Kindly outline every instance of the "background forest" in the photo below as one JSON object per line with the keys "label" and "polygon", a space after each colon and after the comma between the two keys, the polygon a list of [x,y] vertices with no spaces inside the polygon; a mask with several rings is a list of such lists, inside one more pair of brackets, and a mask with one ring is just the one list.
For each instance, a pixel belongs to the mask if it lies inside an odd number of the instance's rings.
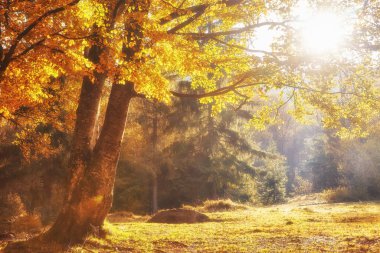
{"label": "background forest", "polygon": [[[275,124],[264,130],[258,131],[250,126],[251,111],[256,105],[248,103],[239,108],[229,108],[218,114],[214,114],[210,105],[202,104],[197,100],[184,98],[175,100],[175,106],[168,106],[158,102],[138,99],[133,102],[129,114],[124,142],[118,166],[114,195],[113,211],[129,211],[140,214],[154,213],[159,209],[178,207],[188,204],[197,204],[209,199],[227,199],[248,204],[261,204],[265,205],[285,202],[290,197],[318,192],[323,192],[329,201],[361,201],[378,199],[380,191],[380,153],[379,144],[380,132],[376,122],[368,137],[343,140],[337,137],[333,130],[324,130],[318,122],[320,117],[318,112],[311,116],[309,124],[300,124],[290,116],[280,112],[278,116],[283,123]],[[22,138],[24,150],[12,143],[20,141],[17,124],[5,124],[4,120],[1,132],[1,162],[0,179],[3,183],[0,190],[2,198],[1,202],[2,218],[7,219],[27,213],[34,219],[41,218],[42,223],[49,223],[55,218],[63,200],[68,175],[65,171],[67,160],[67,150],[71,136],[67,131],[60,130],[49,124],[40,124]],[[46,157],[33,157],[33,150],[42,144],[49,150]],[[34,142],[35,135],[42,136],[47,134],[52,136],[50,143],[44,144]],[[189,88],[187,82],[182,82],[181,87],[185,90]],[[62,108],[61,115],[66,114]]]}

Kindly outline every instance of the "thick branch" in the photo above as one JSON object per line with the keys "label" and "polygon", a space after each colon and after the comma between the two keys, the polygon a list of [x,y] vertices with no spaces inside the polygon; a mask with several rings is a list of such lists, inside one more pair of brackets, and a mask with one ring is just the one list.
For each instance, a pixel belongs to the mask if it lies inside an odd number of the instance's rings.
{"label": "thick branch", "polygon": [[112,15],[110,23],[110,28],[108,29],[113,29],[116,22],[117,17],[121,9],[121,7],[127,2],[124,0],[118,0],[115,6],[115,7],[112,12]]}
{"label": "thick branch", "polygon": [[174,33],[190,24],[200,17],[205,11],[206,10],[206,6],[205,6],[199,10],[196,14],[192,16],[185,21],[170,29],[170,30],[167,32],[172,34]]}
{"label": "thick branch", "polygon": [[196,39],[211,39],[220,36],[226,36],[239,34],[250,31],[254,29],[266,26],[281,26],[289,28],[290,27],[285,24],[291,21],[284,21],[282,22],[264,22],[246,26],[242,28],[226,31],[217,32],[209,33],[194,33],[190,32],[186,33],[174,33],[178,35],[188,36],[192,37]]}
{"label": "thick branch", "polygon": [[[211,5],[212,4],[201,4],[193,6],[183,9],[178,9],[167,16],[163,18],[160,19],[160,24],[163,25],[168,23],[175,19],[176,19],[182,16],[187,15],[190,13],[197,13],[203,9],[205,9]],[[215,4],[225,4],[227,7],[239,4],[244,1],[242,0],[223,0],[219,1]]]}

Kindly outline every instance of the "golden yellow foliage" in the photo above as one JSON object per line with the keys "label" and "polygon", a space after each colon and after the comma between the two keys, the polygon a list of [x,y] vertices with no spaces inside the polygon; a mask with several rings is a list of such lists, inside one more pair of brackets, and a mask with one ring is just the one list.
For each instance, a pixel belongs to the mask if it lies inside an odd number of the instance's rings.
{"label": "golden yellow foliage", "polygon": [[[379,91],[374,85],[376,59],[362,55],[360,60],[350,61],[349,57],[330,62],[322,62],[299,55],[294,43],[294,30],[291,25],[282,21],[289,16],[294,1],[233,0],[141,1],[138,9],[121,1],[89,0],[68,0],[62,1],[41,0],[32,2],[17,1],[2,5],[1,27],[0,114],[3,118],[12,119],[21,107],[36,108],[57,96],[47,92],[57,78],[67,77],[73,92],[77,91],[82,77],[87,76],[93,79],[94,71],[106,74],[108,83],[121,83],[132,82],[141,96],[169,103],[178,80],[190,80],[196,98],[201,98],[201,102],[213,104],[213,115],[230,106],[238,108],[251,101],[256,104],[255,114],[250,123],[257,129],[262,129],[269,124],[278,123],[276,116],[280,110],[288,110],[298,119],[307,123],[314,114],[322,114],[325,127],[336,128],[340,137],[364,136],[371,120],[378,112]],[[252,40],[261,34],[256,32],[258,27],[265,27],[270,30],[276,29],[279,39],[273,43],[270,50],[253,50]],[[101,45],[104,50],[97,61],[92,61],[85,56],[92,45]],[[77,101],[76,93],[70,93],[71,103],[64,103],[72,115]],[[293,108],[284,105],[294,103]]]}

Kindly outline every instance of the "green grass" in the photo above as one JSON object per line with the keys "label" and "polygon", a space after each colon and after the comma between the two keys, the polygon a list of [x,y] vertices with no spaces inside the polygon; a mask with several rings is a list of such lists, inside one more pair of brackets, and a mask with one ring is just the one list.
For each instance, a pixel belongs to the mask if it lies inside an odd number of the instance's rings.
{"label": "green grass", "polygon": [[240,210],[225,212],[211,212],[206,214],[215,221],[198,224],[182,224],[178,225],[146,223],[142,221],[107,224],[106,229],[110,232],[105,239],[90,238],[82,247],[73,248],[72,252],[168,252],[288,252],[380,252],[380,203],[321,204],[304,206],[299,203],[288,204],[269,207],[253,207],[246,210]]}

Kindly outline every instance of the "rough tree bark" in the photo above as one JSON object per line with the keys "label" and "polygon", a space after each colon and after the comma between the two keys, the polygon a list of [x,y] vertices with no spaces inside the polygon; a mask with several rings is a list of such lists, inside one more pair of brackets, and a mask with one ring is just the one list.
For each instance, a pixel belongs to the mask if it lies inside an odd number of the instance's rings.
{"label": "rough tree bark", "polygon": [[[70,159],[68,167],[69,169],[69,182],[66,199],[69,200],[74,189],[80,179],[83,175],[85,168],[90,160],[92,152],[92,141],[94,137],[96,124],[98,117],[98,112],[103,88],[106,78],[105,74],[94,71],[94,82],[91,81],[90,77],[86,76],[83,78],[81,91],[76,116],[76,120],[72,144],[71,143]],[[101,54],[105,50],[100,46],[95,44],[90,48],[86,54],[86,57],[95,64],[99,63]]]}
{"label": "rough tree bark", "polygon": [[[117,164],[120,152],[121,143],[126,123],[129,103],[131,99],[137,95],[134,89],[134,84],[128,81],[125,85],[113,84],[107,107],[103,126],[100,135],[92,152],[90,143],[93,136],[96,123],[97,110],[100,100],[92,104],[94,108],[93,113],[94,118],[91,123],[91,133],[86,133],[87,137],[81,141],[82,145],[90,151],[90,157],[86,157],[86,149],[72,150],[74,158],[79,157],[79,162],[86,161],[82,169],[74,168],[73,178],[71,182],[71,188],[67,204],[60,214],[53,226],[44,236],[45,239],[53,241],[63,245],[69,245],[83,242],[87,235],[95,228],[99,229],[102,225],[112,205],[112,197]],[[143,31],[139,21],[133,17],[125,21],[125,30],[128,44],[122,47],[125,54],[127,61],[136,61],[135,56],[142,48]],[[150,4],[150,0],[138,1],[134,0],[126,3],[131,12],[141,12],[147,15]],[[96,99],[85,96],[85,100],[88,98],[92,102]],[[81,96],[80,103],[85,103]],[[118,3],[125,3],[125,1],[119,1]]]}
{"label": "rough tree bark", "polygon": [[73,192],[72,197],[49,232],[45,235],[47,239],[66,245],[78,243],[82,242],[86,235],[95,228],[99,228],[102,224],[112,204],[112,199],[114,182],[116,171],[116,167],[120,152],[121,142],[127,117],[128,106],[131,99],[135,94],[132,83],[124,85],[113,84],[106,113],[104,124],[100,136],[94,149],[92,158],[87,167],[82,178],[78,183]]}

